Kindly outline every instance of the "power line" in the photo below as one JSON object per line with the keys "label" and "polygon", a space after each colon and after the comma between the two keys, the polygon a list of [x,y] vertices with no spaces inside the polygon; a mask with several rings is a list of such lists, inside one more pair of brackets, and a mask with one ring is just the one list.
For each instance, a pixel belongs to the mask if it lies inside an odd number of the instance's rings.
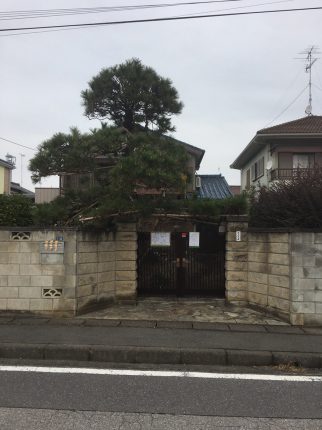
{"label": "power line", "polygon": [[270,125],[276,120],[290,108],[301,96],[306,90],[307,89],[309,85],[306,85],[304,89],[292,100],[290,104],[285,107],[280,114],[277,115],[274,119],[264,126],[264,128],[266,128]]}
{"label": "power line", "polygon": [[[289,2],[295,0],[279,0],[277,1],[267,2],[254,5],[248,5],[230,8],[228,8],[212,11],[190,13],[192,14],[179,15],[179,17],[185,16],[190,17],[190,16],[199,15],[203,13],[209,14],[212,13],[225,11],[230,10],[242,9],[267,5],[279,3]],[[45,33],[61,31],[74,30],[78,30],[83,28],[75,27],[74,28],[54,29],[49,30],[33,31],[23,32],[12,34],[10,34],[0,35],[0,37],[7,37],[24,35],[33,34]],[[243,0],[232,0],[235,1],[245,1]],[[179,3],[182,4],[187,4],[185,3]],[[198,2],[199,4],[203,2]]]}
{"label": "power line", "polygon": [[199,19],[209,18],[239,16],[254,15],[274,13],[296,12],[305,11],[322,10],[322,6],[320,7],[299,8],[283,9],[272,10],[258,11],[240,12],[221,14],[212,14],[193,16],[185,16],[163,17],[158,18],[138,19],[132,20],[110,21],[91,23],[70,24],[54,25],[27,27],[10,28],[0,29],[0,32],[7,32],[20,31],[35,30],[60,29],[90,27],[98,26],[119,25],[139,23],[155,22],[170,21],[180,20]]}
{"label": "power line", "polygon": [[277,109],[280,105],[282,101],[283,100],[287,97],[286,96],[293,87],[298,79],[301,73],[302,73],[302,69],[299,69],[293,80],[290,83],[282,94],[278,99],[276,103],[275,103],[270,115],[269,116],[273,115],[276,111]]}
{"label": "power line", "polygon": [[0,141],[1,140],[11,143],[20,147],[22,147],[26,149],[33,150],[31,151],[36,151],[36,149],[23,145],[8,139],[0,137]]}
{"label": "power line", "polygon": [[104,7],[82,8],[60,9],[49,9],[31,10],[9,11],[0,11],[0,20],[30,19],[44,17],[71,15],[95,13],[104,13],[120,11],[126,11],[161,8],[184,6],[203,5],[207,4],[235,2],[240,2],[245,0],[208,0],[206,1],[192,1],[188,2],[166,3],[154,4],[134,5],[114,6]]}
{"label": "power line", "polygon": [[229,10],[244,9],[255,7],[263,6],[266,5],[270,5],[280,3],[284,3],[293,1],[295,0],[279,0],[275,1],[272,1],[263,3],[259,3],[255,5],[249,5],[239,6],[228,8],[213,11],[201,12],[196,12],[183,15],[186,16],[193,16],[207,13],[208,14],[212,13],[225,11]]}
{"label": "power line", "polygon": [[[168,3],[152,5],[150,4],[143,5],[121,6],[86,8],[60,9],[50,9],[18,11],[2,12],[0,10],[0,21],[11,20],[40,18],[38,17],[49,18],[59,16],[71,16],[80,14],[99,13],[103,13],[119,11],[128,11],[139,10],[149,8],[149,9],[182,6],[211,4],[216,3],[240,2],[245,0],[209,0],[207,1],[199,1],[175,3]],[[249,8],[279,3],[292,2],[296,0],[280,0],[251,5],[247,5],[231,8],[227,8],[214,11],[200,12],[189,13],[187,16],[205,14],[228,10]]]}

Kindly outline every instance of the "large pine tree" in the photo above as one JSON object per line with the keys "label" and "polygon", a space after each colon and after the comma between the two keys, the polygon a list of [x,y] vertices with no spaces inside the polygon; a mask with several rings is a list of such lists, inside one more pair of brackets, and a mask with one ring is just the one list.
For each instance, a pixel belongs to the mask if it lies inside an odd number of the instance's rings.
{"label": "large pine tree", "polygon": [[81,93],[85,110],[85,115],[91,118],[111,120],[115,125],[124,127],[132,132],[138,126],[164,133],[175,130],[170,121],[172,115],[181,113],[183,105],[179,100],[177,91],[173,86],[171,81],[158,75],[155,70],[142,64],[139,59],[134,58],[123,63],[103,70],[89,82],[89,88]]}

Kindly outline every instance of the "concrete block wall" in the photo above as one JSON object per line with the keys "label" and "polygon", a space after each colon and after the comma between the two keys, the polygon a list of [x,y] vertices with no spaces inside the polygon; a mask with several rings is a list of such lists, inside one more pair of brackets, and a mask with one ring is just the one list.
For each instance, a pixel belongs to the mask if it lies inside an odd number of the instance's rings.
{"label": "concrete block wall", "polygon": [[292,289],[291,294],[292,300],[290,312],[290,317],[292,324],[303,325],[318,325],[322,326],[322,233],[314,232],[302,232],[300,233],[292,233],[291,243],[292,279]]}
{"label": "concrete block wall", "polygon": [[[0,231],[0,310],[11,311],[24,311],[68,314],[75,313],[76,308],[75,301],[76,275],[76,235],[74,231],[29,231]],[[41,253],[41,244],[46,241],[54,240],[58,237],[64,237],[65,247],[64,253]]]}
{"label": "concrete block wall", "polygon": [[288,318],[290,309],[290,290],[291,286],[290,279],[290,244],[289,246],[290,237],[289,233],[256,233],[248,232],[248,303],[266,308],[275,314]]}

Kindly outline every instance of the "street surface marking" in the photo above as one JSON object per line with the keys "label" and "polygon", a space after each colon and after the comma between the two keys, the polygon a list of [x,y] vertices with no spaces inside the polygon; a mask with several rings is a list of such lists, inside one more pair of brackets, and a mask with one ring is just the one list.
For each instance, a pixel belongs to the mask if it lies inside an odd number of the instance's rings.
{"label": "street surface marking", "polygon": [[250,380],[265,381],[305,382],[322,382],[322,376],[296,375],[281,375],[259,374],[244,374],[222,373],[171,371],[129,370],[131,369],[97,369],[93,368],[53,367],[27,366],[0,366],[0,372],[21,372],[42,373],[65,374],[105,375],[109,376],[134,376],[157,377],[197,378],[210,379]]}

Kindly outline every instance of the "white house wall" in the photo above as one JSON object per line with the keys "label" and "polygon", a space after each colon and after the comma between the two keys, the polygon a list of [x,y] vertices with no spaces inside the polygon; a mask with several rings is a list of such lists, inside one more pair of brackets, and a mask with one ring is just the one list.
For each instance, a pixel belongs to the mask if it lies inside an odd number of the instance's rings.
{"label": "white house wall", "polygon": [[[268,161],[272,161],[275,165],[275,159],[273,159],[270,153],[270,147],[268,143],[263,149],[258,152],[244,167],[241,171],[241,189],[244,190],[246,189],[247,181],[247,170],[252,168],[251,167],[254,163],[261,158],[264,157],[264,175],[254,181],[253,181],[251,177],[250,186],[268,186],[269,180],[269,171],[266,169]],[[273,167],[274,169],[274,164]]]}

